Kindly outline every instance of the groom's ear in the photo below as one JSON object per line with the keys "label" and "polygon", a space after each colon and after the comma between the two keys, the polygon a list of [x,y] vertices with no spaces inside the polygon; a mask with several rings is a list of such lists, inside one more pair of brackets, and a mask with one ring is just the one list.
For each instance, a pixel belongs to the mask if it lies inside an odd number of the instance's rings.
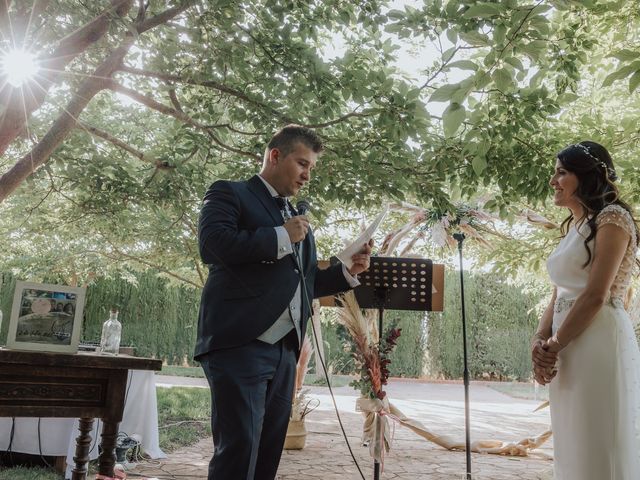
{"label": "groom's ear", "polygon": [[276,166],[280,158],[280,150],[277,148],[272,148],[269,152],[269,164],[272,166]]}

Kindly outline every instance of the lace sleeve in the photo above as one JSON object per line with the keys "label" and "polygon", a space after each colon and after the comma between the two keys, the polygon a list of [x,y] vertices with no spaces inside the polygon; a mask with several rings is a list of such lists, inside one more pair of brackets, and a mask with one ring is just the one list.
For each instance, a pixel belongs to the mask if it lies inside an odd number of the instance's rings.
{"label": "lace sleeve", "polygon": [[632,239],[632,244],[635,244],[636,236],[635,226],[632,218],[629,212],[619,205],[613,204],[605,207],[598,215],[596,219],[596,225],[599,227],[606,224],[613,224],[623,229]]}

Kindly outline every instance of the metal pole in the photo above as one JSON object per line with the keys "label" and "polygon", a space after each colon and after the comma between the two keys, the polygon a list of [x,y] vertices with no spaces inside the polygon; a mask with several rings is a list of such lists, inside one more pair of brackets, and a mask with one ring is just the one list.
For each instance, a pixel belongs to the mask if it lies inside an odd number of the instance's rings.
{"label": "metal pole", "polygon": [[[384,308],[383,306],[379,306],[378,313],[378,324],[379,340],[378,344],[380,347],[382,340],[383,316]],[[374,460],[374,480],[380,480],[380,463]]]}
{"label": "metal pole", "polygon": [[457,233],[452,236],[458,243],[460,271],[461,303],[463,338],[463,356],[464,370],[463,374],[464,382],[465,404],[465,437],[466,459],[466,480],[472,480],[471,474],[470,421],[469,394],[469,377],[467,347],[466,319],[465,306],[464,284],[463,269],[463,259],[462,248],[465,235],[461,233]]}

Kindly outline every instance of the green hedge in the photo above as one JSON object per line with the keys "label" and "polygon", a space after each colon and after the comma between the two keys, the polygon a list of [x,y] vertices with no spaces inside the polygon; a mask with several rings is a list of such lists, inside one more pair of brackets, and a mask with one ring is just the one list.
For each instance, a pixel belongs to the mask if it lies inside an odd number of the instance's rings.
{"label": "green hedge", "polygon": [[[192,364],[191,358],[195,342],[200,291],[192,288],[174,286],[154,272],[138,273],[132,280],[116,279],[99,279],[88,286],[82,337],[86,341],[99,341],[101,328],[111,306],[118,306],[123,327],[122,344],[135,346],[138,355],[160,358],[171,364]],[[536,306],[539,300],[539,294],[525,292],[522,287],[511,284],[493,273],[465,276],[469,362],[472,377],[523,379],[529,378],[529,340],[537,322]],[[459,277],[454,270],[446,275],[445,290],[445,312],[439,313],[385,311],[384,329],[395,326],[403,329],[390,366],[392,375],[414,377],[427,374],[434,377],[457,378],[462,377],[462,354],[459,288]],[[334,309],[324,309],[322,315],[323,337],[331,369],[335,374],[350,374],[355,372],[355,366],[349,350],[349,341],[345,329],[336,322]],[[15,284],[15,280],[11,274],[4,274],[0,298],[0,306],[4,315],[0,336],[0,341],[5,340]]]}
{"label": "green hedge", "polygon": [[[121,345],[130,345],[136,347],[136,355],[160,358],[171,364],[191,364],[195,342],[200,295],[200,291],[192,288],[173,286],[165,279],[152,272],[137,274],[132,280],[116,279],[97,279],[87,289],[81,340],[92,342],[99,342],[103,322],[108,318],[110,307],[115,306],[120,310],[119,319],[122,324],[122,338]],[[6,339],[9,316],[15,288],[15,280],[11,274],[4,274],[2,288],[0,292],[0,303],[4,316],[0,337],[2,344]]]}
{"label": "green hedge", "polygon": [[[533,285],[516,285],[495,274],[465,275],[465,294],[467,322],[468,356],[471,378],[527,380],[531,371],[529,346],[531,336],[537,325],[541,292]],[[445,312],[430,312],[426,314],[419,312],[387,311],[385,315],[384,329],[394,326],[402,328],[402,333],[392,357],[391,369],[392,375],[414,377],[423,375],[440,378],[459,379],[463,373],[463,357],[459,273],[455,271],[448,271],[445,280]],[[350,350],[350,342],[347,332],[337,321],[335,309],[324,309],[322,317],[323,337],[331,371],[336,374],[355,374],[356,370]]]}
{"label": "green hedge", "polygon": [[[465,275],[465,297],[469,370],[472,378],[482,378],[524,380],[529,379],[531,370],[529,345],[531,337],[538,323],[540,301],[543,294],[531,286],[526,290],[520,285],[515,285],[497,274],[483,273],[474,275]],[[430,362],[429,368],[431,375],[447,378],[460,378],[463,373],[463,355],[459,273],[452,271],[447,274],[445,284],[445,312],[429,314],[427,343]]]}

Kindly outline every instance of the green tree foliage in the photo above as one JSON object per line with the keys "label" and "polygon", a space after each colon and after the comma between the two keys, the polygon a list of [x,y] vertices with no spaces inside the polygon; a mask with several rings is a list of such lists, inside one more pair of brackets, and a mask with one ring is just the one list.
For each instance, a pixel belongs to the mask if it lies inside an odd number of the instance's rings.
{"label": "green tree foliage", "polygon": [[[219,178],[243,178],[257,171],[265,141],[282,123],[295,122],[317,128],[329,147],[306,194],[315,199],[322,220],[331,208],[349,206],[360,208],[379,203],[381,198],[406,199],[445,210],[451,200],[485,193],[490,196],[487,206],[508,218],[514,206],[542,204],[555,151],[579,139],[592,138],[609,146],[619,164],[625,194],[639,200],[640,168],[634,160],[638,145],[637,45],[638,3],[633,1],[519,0],[432,0],[393,10],[386,1],[346,2],[293,2],[284,0],[147,2],[143,9],[124,0],[91,3],[67,0],[56,2],[3,2],[0,15],[3,25],[12,22],[15,39],[3,33],[0,51],[23,39],[46,59],[66,45],[65,38],[100,17],[108,20],[97,35],[88,35],[48,83],[39,108],[30,110],[25,130],[10,142],[0,162],[0,187],[10,180],[15,164],[40,166],[1,203],[0,242],[11,246],[2,263],[35,278],[54,271],[71,283],[124,268],[154,268],[180,282],[199,287],[207,274],[199,262],[195,241],[198,204],[208,184]],[[74,129],[63,134],[54,128],[87,87],[94,93],[78,114]],[[405,73],[397,61],[402,49],[418,50],[424,71]],[[9,96],[16,95],[2,82],[0,116],[6,116]],[[105,76],[94,75],[110,59],[114,60]]]}

